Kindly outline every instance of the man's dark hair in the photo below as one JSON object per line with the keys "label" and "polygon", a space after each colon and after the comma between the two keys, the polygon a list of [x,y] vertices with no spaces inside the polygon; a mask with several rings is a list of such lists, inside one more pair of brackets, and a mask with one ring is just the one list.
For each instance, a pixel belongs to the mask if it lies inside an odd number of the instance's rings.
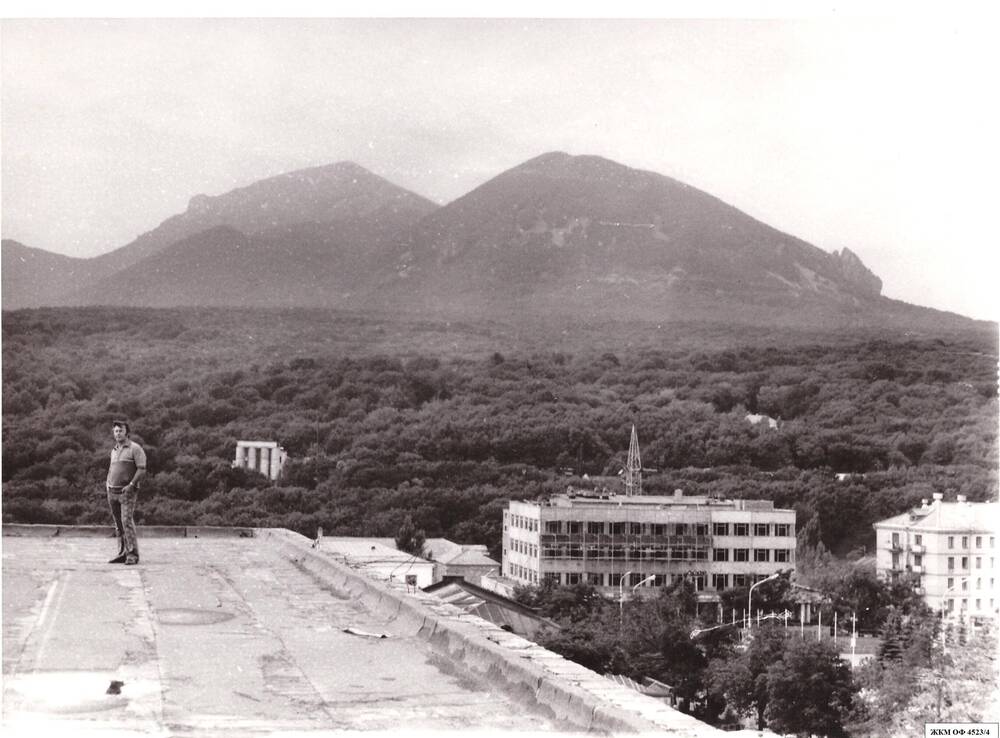
{"label": "man's dark hair", "polygon": [[130,434],[130,430],[128,422],[123,420],[114,420],[111,427],[120,427],[125,428],[126,434]]}

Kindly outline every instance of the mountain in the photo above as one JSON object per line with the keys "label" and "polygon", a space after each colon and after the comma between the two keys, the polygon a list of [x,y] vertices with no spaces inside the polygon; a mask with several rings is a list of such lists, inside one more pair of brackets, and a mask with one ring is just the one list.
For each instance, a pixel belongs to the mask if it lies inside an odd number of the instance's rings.
{"label": "mountain", "polygon": [[701,321],[806,327],[966,327],[972,322],[960,316],[910,305],[881,296],[882,281],[848,248],[832,254],[766,225],[709,194],[671,178],[597,157],[551,152],[506,171],[442,208],[348,161],[279,175],[215,197],[195,196],[187,209],[120,249],[90,260],[68,259],[15,244],[4,245],[4,308],[36,305],[237,306],[335,307],[411,315],[424,313],[468,318],[483,317],[528,321],[549,315],[584,320]]}
{"label": "mountain", "polygon": [[273,236],[296,231],[307,224],[385,220],[388,224],[407,225],[438,207],[427,199],[399,187],[352,162],[344,161],[329,165],[299,170],[265,179],[218,196],[197,195],[191,199],[185,212],[169,218],[153,230],[141,235],[129,244],[99,257],[95,261],[106,274],[128,267],[186,238],[219,226],[227,226],[249,235],[268,234]]}
{"label": "mountain", "polygon": [[[152,306],[179,305],[332,305],[346,296],[371,272],[393,236],[439,206],[350,162],[341,162],[272,177],[218,196],[193,196],[186,211],[170,218],[127,245],[96,258],[74,260],[37,250],[33,259],[26,259],[19,249],[10,280],[13,286],[8,300],[7,286],[8,248],[4,247],[4,308],[55,305],[126,304]],[[27,285],[44,282],[45,291],[34,296]]]}
{"label": "mountain", "polygon": [[93,279],[95,272],[93,260],[70,257],[27,246],[15,240],[4,239],[0,245],[0,273],[2,277],[2,304],[4,309],[38,307],[56,304],[62,296]]}
{"label": "mountain", "polygon": [[473,191],[423,218],[397,247],[394,270],[379,282],[367,305],[491,315],[566,313],[583,317],[614,316],[655,320],[711,318],[717,320],[864,323],[882,320],[942,319],[943,313],[913,313],[917,308],[880,297],[882,283],[849,248],[832,254],[771,227],[704,192],[663,175],[635,169],[598,157],[553,152],[534,158],[495,177]]}

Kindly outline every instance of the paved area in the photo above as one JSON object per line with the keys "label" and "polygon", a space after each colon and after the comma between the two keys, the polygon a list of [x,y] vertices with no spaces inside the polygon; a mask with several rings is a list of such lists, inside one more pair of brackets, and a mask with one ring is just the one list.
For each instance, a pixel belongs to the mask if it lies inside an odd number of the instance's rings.
{"label": "paved area", "polygon": [[[46,736],[54,727],[61,735],[120,734],[180,735],[384,732],[540,733],[564,730],[481,682],[469,680],[430,652],[428,645],[402,626],[363,609],[257,539],[162,538],[141,540],[142,563],[134,568],[104,563],[114,552],[113,538],[3,538],[3,734]],[[344,633],[348,627],[387,638]]]}

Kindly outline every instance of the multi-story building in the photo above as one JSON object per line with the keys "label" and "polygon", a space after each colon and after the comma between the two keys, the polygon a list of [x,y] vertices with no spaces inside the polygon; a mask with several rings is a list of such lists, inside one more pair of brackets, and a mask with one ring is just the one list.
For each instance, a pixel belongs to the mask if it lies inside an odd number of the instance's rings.
{"label": "multi-story building", "polygon": [[589,583],[606,594],[617,596],[622,587],[661,587],[688,577],[694,584],[701,602],[718,602],[718,594],[726,589],[750,585],[776,572],[795,568],[795,510],[775,509],[772,502],[760,500],[722,500],[701,496],[685,496],[680,489],[670,496],[616,494],[605,489],[596,491],[569,488],[566,493],[538,501],[511,501],[503,513],[502,569],[504,576],[523,584],[537,584],[548,578],[562,584]]}
{"label": "multi-story building", "polygon": [[923,499],[921,507],[874,524],[876,535],[876,568],[879,576],[892,580],[905,576],[913,577],[928,606],[937,611],[976,618],[996,618],[998,605],[995,568],[998,504],[994,503],[971,503],[961,494],[955,502],[945,502],[941,493],[935,493],[931,502]]}

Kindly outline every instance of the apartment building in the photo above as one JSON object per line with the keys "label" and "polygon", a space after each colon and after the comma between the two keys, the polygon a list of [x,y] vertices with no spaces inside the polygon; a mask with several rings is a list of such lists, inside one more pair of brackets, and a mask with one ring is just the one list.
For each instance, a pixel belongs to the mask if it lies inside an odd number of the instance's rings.
{"label": "apartment building", "polygon": [[718,602],[718,594],[728,588],[746,586],[776,572],[795,568],[795,510],[775,509],[772,502],[761,500],[722,500],[701,496],[685,496],[679,489],[671,496],[623,495],[603,490],[568,489],[566,493],[538,501],[511,501],[503,513],[502,574],[520,584],[538,584],[547,578],[563,585],[586,582],[615,597],[621,588],[660,587],[688,577],[694,584],[701,602]]}
{"label": "apartment building", "polygon": [[945,502],[941,493],[935,493],[931,502],[923,499],[921,507],[873,524],[876,531],[876,565],[879,576],[893,580],[906,576],[913,576],[929,607],[937,611],[977,619],[997,617],[998,602],[995,570],[998,503],[972,503],[960,494],[954,502]]}

